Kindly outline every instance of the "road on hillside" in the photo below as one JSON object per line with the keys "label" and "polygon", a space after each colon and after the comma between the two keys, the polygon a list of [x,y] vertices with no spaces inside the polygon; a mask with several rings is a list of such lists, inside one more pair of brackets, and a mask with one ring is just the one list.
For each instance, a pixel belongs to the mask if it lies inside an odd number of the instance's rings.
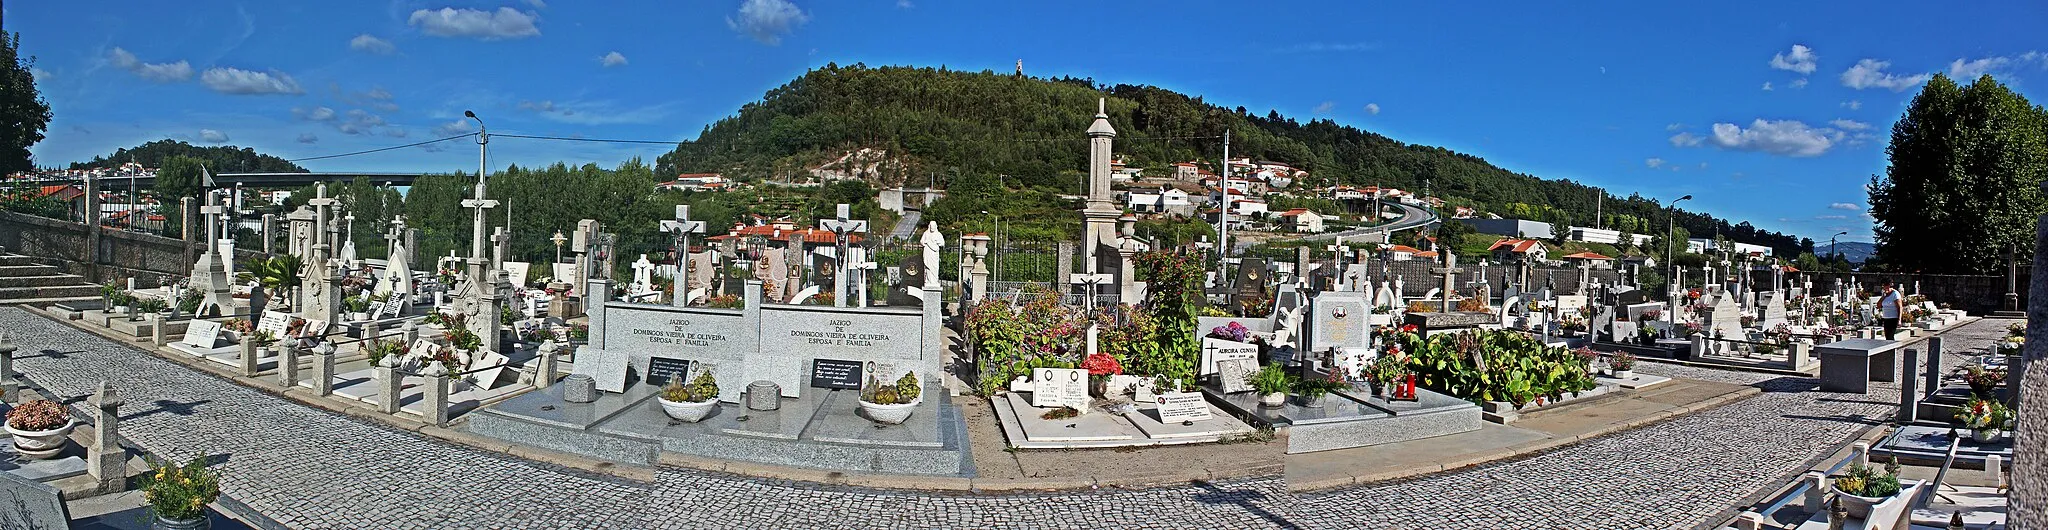
{"label": "road on hillside", "polygon": [[1426,226],[1437,222],[1437,214],[1425,208],[1396,202],[1385,203],[1401,210],[1402,217],[1384,225],[1354,229],[1340,232],[1326,233],[1303,238],[1307,240],[1325,240],[1340,237],[1351,239],[1371,234],[1388,233]]}
{"label": "road on hillside", "polygon": [[914,239],[914,234],[921,222],[921,211],[915,210],[905,210],[893,228],[888,237],[889,240],[899,240],[908,241]]}

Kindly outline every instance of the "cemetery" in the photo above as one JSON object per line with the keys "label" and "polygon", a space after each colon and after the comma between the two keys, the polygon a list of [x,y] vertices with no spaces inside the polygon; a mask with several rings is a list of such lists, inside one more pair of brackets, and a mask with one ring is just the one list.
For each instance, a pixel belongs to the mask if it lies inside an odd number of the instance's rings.
{"label": "cemetery", "polygon": [[[669,217],[641,221],[658,232],[667,255],[619,257],[620,229],[586,218],[573,226],[521,228],[553,233],[554,259],[540,268],[513,259],[506,226],[486,230],[486,215],[500,206],[479,178],[462,205],[473,224],[468,255],[418,256],[420,231],[399,214],[380,220],[386,256],[359,256],[349,225],[360,220],[321,183],[305,206],[263,226],[263,252],[240,262],[218,189],[199,208],[206,238],[187,278],[124,278],[101,285],[98,300],[61,300],[35,309],[42,316],[247,385],[356,416],[518,454],[572,455],[620,468],[787,469],[975,484],[1006,458],[1051,458],[1084,470],[1025,477],[1060,488],[1138,480],[1084,468],[1171,468],[1189,456],[1238,451],[1245,474],[1285,469],[1289,491],[1318,491],[1521,458],[1751,398],[1758,386],[1707,381],[1693,368],[1812,379],[1819,393],[1876,394],[1903,385],[1898,423],[1817,476],[1848,475],[1858,483],[1802,478],[1753,515],[1790,528],[1825,514],[1818,492],[1851,499],[1867,480],[1897,485],[1853,518],[1918,517],[1949,469],[1975,469],[1992,476],[2015,455],[2010,434],[2020,327],[1993,352],[1943,370],[1941,334],[1980,320],[1902,286],[1907,325],[1892,339],[1879,332],[1875,285],[1819,284],[1790,267],[1737,255],[1692,271],[1673,267],[1668,285],[1644,285],[1642,266],[1545,268],[1526,258],[1465,262],[1449,247],[1422,259],[1397,258],[1384,233],[1293,247],[1293,259],[1218,256],[1140,236],[1109,192],[1115,128],[1100,107],[1088,127],[1087,192],[1080,200],[1081,239],[1059,243],[1050,282],[994,282],[995,237],[980,233],[946,234],[932,221],[891,246],[845,203],[817,219],[769,218],[714,228],[680,203]],[[10,473],[43,483],[80,476],[107,457],[65,449],[58,433],[15,436],[24,463]],[[1868,462],[1896,458],[1907,475]],[[903,256],[881,263],[885,247]]]}

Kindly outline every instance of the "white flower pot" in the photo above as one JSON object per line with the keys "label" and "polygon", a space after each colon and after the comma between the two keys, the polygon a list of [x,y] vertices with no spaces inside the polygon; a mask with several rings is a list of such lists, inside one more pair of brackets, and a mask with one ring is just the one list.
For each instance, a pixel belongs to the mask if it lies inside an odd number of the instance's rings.
{"label": "white flower pot", "polygon": [[707,417],[717,408],[718,400],[714,398],[701,402],[684,402],[672,401],[657,397],[658,402],[663,410],[668,416],[681,421],[694,423],[702,420]]}
{"label": "white flower pot", "polygon": [[68,420],[64,426],[54,429],[42,431],[26,431],[15,428],[9,423],[4,430],[13,436],[16,450],[24,456],[33,459],[49,459],[58,455],[64,448],[68,435],[76,425],[76,420]]}
{"label": "white flower pot", "polygon": [[921,397],[913,402],[902,404],[880,404],[863,401],[858,401],[860,411],[869,419],[878,423],[891,424],[900,424],[910,416],[916,406],[921,403]]}
{"label": "white flower pot", "polygon": [[1266,407],[1279,407],[1285,404],[1287,396],[1286,392],[1276,392],[1261,395],[1260,404]]}
{"label": "white flower pot", "polygon": [[1849,517],[1853,519],[1867,519],[1874,509],[1885,505],[1901,497],[1895,494],[1887,497],[1868,497],[1846,494],[1835,488],[1830,480],[1829,490],[1836,494]]}
{"label": "white flower pot", "polygon": [[1616,379],[1629,380],[1633,378],[1633,374],[1632,370],[1611,370],[1611,376]]}
{"label": "white flower pot", "polygon": [[1988,444],[1998,441],[2002,432],[2000,429],[1980,429],[1973,430],[1971,436],[1974,441],[1980,444]]}

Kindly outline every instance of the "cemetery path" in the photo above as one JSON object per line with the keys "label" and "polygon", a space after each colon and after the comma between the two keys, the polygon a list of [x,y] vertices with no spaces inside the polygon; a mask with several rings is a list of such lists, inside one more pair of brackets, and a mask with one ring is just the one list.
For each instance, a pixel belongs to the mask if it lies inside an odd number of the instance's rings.
{"label": "cemetery path", "polygon": [[[223,460],[225,492],[273,519],[295,528],[721,528],[761,526],[835,528],[919,527],[1254,528],[1660,528],[1693,526],[1759,489],[1776,485],[1802,463],[1847,438],[1863,420],[1889,412],[1897,388],[1884,386],[1865,397],[1809,392],[1814,381],[1658,365],[1641,366],[1643,372],[1759,385],[1767,391],[1757,398],[1560,449],[1542,456],[1405,481],[1308,495],[1289,495],[1278,478],[1205,483],[1138,491],[1111,490],[1011,495],[940,494],[833,487],[669,468],[660,469],[651,484],[595,475],[454,445],[297,404],[154,357],[142,351],[7,306],[0,309],[0,326],[21,347],[15,367],[26,377],[59,395],[80,396],[107,379],[124,395],[123,434],[149,451],[178,460],[209,455]],[[1952,353],[1988,346],[2004,324],[1980,322],[1947,340]]]}

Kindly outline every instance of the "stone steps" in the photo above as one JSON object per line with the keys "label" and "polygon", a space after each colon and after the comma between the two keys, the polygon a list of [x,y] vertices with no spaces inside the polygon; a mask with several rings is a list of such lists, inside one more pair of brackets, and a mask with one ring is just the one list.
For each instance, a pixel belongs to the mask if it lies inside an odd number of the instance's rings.
{"label": "stone steps", "polygon": [[0,255],[0,304],[45,303],[96,298],[100,295],[99,288],[82,277],[64,273],[57,267],[37,263],[30,257],[18,255]]}

